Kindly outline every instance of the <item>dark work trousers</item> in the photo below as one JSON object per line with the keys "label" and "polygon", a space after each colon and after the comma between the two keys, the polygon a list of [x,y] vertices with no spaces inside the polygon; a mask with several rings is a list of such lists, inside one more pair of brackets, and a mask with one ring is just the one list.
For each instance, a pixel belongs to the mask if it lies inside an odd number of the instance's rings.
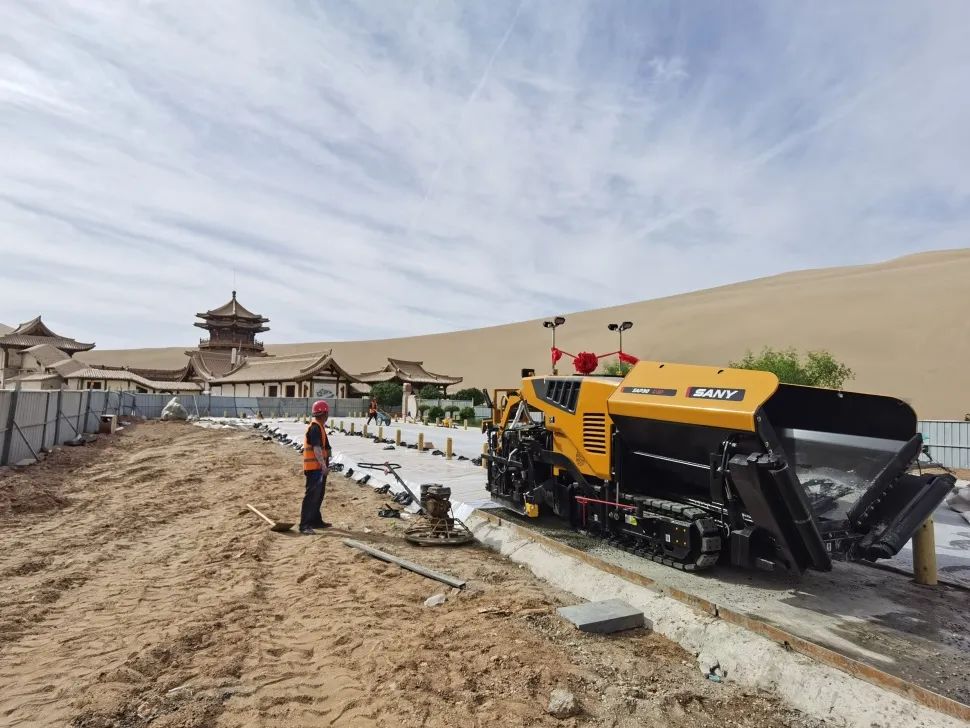
{"label": "dark work trousers", "polygon": [[302,503],[300,529],[322,527],[323,521],[321,511],[322,503],[325,495],[326,479],[321,470],[305,471],[305,493]]}
{"label": "dark work trousers", "polygon": [[378,421],[378,417],[377,413],[369,413],[366,423],[366,424],[370,424],[370,423],[372,419],[376,422]]}

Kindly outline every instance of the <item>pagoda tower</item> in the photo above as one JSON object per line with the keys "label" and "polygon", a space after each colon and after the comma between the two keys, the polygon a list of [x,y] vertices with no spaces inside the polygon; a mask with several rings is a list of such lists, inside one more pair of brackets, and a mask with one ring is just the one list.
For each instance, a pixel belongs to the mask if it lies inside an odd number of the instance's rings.
{"label": "pagoda tower", "polygon": [[195,315],[203,320],[193,325],[205,329],[209,332],[209,338],[200,339],[199,346],[200,352],[219,352],[228,355],[235,349],[240,356],[266,356],[263,343],[255,338],[256,334],[270,330],[265,324],[270,320],[250,311],[237,301],[236,291],[232,291],[232,299],[219,308]]}

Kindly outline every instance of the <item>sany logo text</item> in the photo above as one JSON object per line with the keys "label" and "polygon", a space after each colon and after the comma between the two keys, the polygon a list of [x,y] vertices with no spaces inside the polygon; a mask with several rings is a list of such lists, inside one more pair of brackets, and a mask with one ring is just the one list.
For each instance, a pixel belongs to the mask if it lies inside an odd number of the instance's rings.
{"label": "sany logo text", "polygon": [[692,387],[688,389],[687,395],[691,398],[699,398],[720,400],[735,401],[743,400],[744,396],[745,390],[741,389],[711,388],[703,387]]}

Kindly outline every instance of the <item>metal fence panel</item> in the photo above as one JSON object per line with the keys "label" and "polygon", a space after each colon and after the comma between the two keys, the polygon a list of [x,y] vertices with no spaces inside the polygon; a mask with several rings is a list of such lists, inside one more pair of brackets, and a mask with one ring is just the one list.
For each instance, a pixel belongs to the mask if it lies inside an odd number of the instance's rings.
{"label": "metal fence panel", "polygon": [[4,465],[7,461],[6,454],[8,452],[12,439],[13,434],[12,419],[11,414],[13,409],[14,399],[14,393],[11,391],[0,391],[0,465]]}
{"label": "metal fence panel", "polygon": [[60,401],[60,391],[53,391],[48,393],[46,405],[46,414],[45,418],[47,425],[45,429],[45,434],[43,448],[48,451],[51,450],[58,444],[57,439],[58,429],[57,424]]}
{"label": "metal fence panel", "polygon": [[919,421],[919,429],[922,434],[931,459],[951,468],[970,469],[970,422],[935,420]]}
{"label": "metal fence panel", "polygon": [[88,410],[100,416],[106,414],[113,414],[117,412],[117,404],[119,393],[100,390],[88,390]]}
{"label": "metal fence panel", "polygon": [[43,446],[46,415],[46,392],[20,392],[17,397],[14,417],[12,438],[7,459],[8,463],[16,463],[29,458],[37,458]]}
{"label": "metal fence panel", "polygon": [[62,392],[61,409],[58,416],[59,426],[59,444],[73,438],[81,433],[79,416],[80,412],[83,392],[79,391],[66,391]]}
{"label": "metal fence panel", "polygon": [[95,410],[93,403],[93,395],[98,393],[88,391],[85,396],[83,405],[84,409],[84,416],[83,423],[85,432],[97,432],[100,424],[101,410]]}

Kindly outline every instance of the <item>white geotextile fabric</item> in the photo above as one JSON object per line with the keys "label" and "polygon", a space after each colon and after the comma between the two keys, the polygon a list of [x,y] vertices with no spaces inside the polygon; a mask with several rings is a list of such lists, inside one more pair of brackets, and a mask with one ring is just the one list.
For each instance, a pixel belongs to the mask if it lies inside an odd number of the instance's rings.
{"label": "white geotextile fabric", "polygon": [[946,498],[946,503],[950,508],[958,513],[970,524],[970,482],[966,481],[958,481],[955,490]]}

